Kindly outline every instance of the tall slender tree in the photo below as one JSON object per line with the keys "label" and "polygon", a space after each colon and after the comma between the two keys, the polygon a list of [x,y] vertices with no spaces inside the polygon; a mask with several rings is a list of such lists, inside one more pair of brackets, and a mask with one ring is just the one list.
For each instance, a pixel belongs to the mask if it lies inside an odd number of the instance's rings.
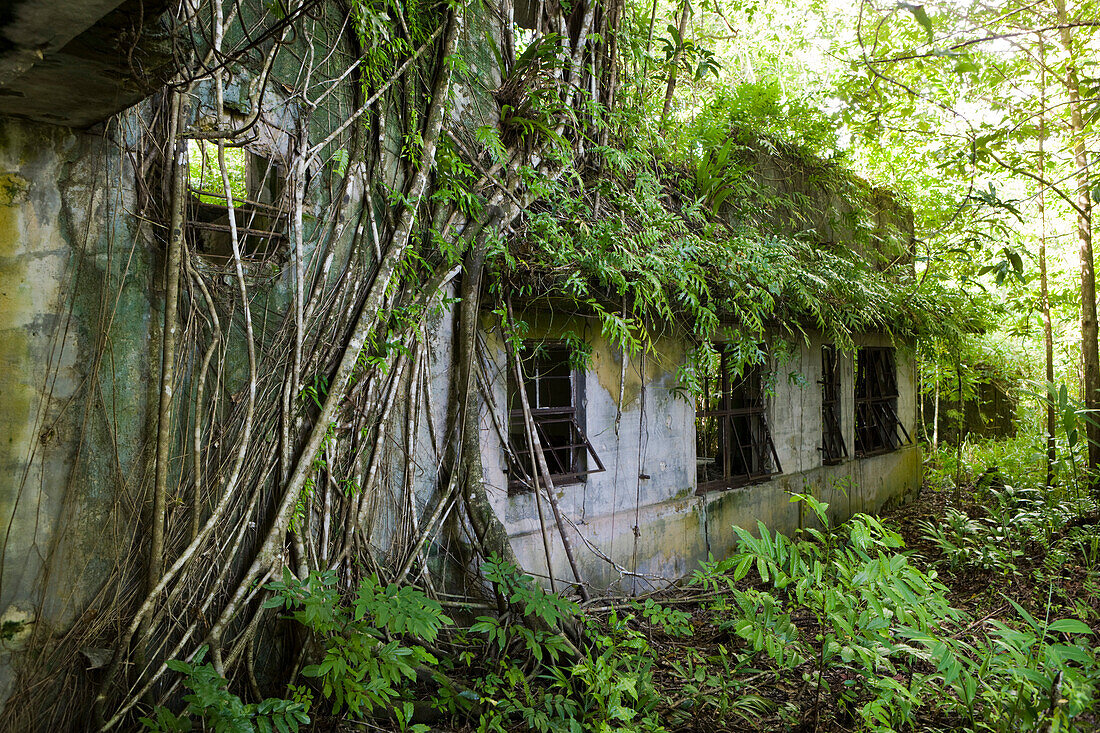
{"label": "tall slender tree", "polygon": [[1100,493],[1100,483],[1096,477],[1100,470],[1100,421],[1095,418],[1100,409],[1100,345],[1097,322],[1095,277],[1091,225],[1091,208],[1088,152],[1085,143],[1085,124],[1082,112],[1076,49],[1064,0],[1054,0],[1061,42],[1066,54],[1062,78],[1068,98],[1071,138],[1076,186],[1077,233],[1080,245],[1082,368],[1083,401],[1087,411],[1085,432],[1088,444],[1089,485],[1095,493]]}

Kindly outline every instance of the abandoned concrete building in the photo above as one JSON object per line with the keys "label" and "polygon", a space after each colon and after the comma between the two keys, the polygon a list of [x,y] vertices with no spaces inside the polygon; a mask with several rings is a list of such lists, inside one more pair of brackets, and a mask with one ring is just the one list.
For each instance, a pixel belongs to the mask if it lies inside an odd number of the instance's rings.
{"label": "abandoned concrete building", "polygon": [[[165,2],[69,2],[60,18],[51,0],[21,0],[0,20],[0,174],[0,501],[6,534],[0,563],[1,701],[13,690],[17,659],[35,632],[56,640],[99,623],[108,578],[139,576],[156,465],[169,477],[167,547],[205,542],[199,521],[222,508],[214,498],[195,497],[179,488],[196,476],[233,485],[244,473],[218,421],[245,413],[251,361],[256,393],[276,395],[266,416],[275,426],[291,400],[324,402],[324,385],[303,375],[282,386],[280,369],[296,359],[307,364],[326,337],[302,338],[302,323],[329,311],[313,306],[302,283],[337,284],[355,260],[380,250],[371,223],[387,219],[385,199],[370,200],[371,176],[387,176],[393,190],[416,180],[397,168],[374,170],[334,153],[354,128],[356,99],[335,94],[312,106],[293,101],[302,57],[279,57],[270,67],[244,59],[222,88],[206,81],[192,86],[187,147],[186,268],[194,300],[223,315],[221,322],[189,311],[180,338],[209,338],[189,351],[167,392],[181,397],[173,427],[158,430],[162,350],[167,303],[165,231],[148,225],[145,200],[166,190],[143,177],[165,161],[139,154],[150,128],[159,125],[149,83],[172,76],[172,56],[162,48]],[[765,339],[752,367],[729,369],[721,338],[699,394],[685,393],[677,375],[697,342],[670,329],[639,355],[624,354],[589,315],[534,298],[516,305],[530,328],[522,352],[523,384],[509,374],[504,338],[484,303],[481,320],[483,399],[479,432],[486,492],[519,560],[532,575],[572,579],[561,536],[571,537],[585,584],[631,594],[690,573],[698,561],[733,549],[732,524],[792,531],[808,521],[788,492],[810,492],[828,502],[837,521],[903,499],[920,486],[920,450],[913,439],[917,405],[913,346],[880,330],[857,334],[846,350],[809,326],[802,337]],[[419,343],[427,355],[401,384],[422,379],[432,399],[410,401],[417,419],[390,413],[399,389],[363,388],[387,396],[381,420],[333,426],[377,443],[407,432],[418,449],[383,462],[379,477],[412,476],[410,496],[380,493],[369,501],[333,495],[371,544],[386,550],[389,536],[433,508],[440,475],[454,360],[454,304],[446,300]],[[880,191],[854,202],[777,165],[770,153],[754,151],[758,174],[804,201],[803,220],[823,241],[857,249],[870,258],[911,267],[912,217]],[[566,528],[545,540],[521,405],[525,395]],[[490,94],[458,85],[449,119],[455,139],[497,119]],[[231,214],[211,133],[236,123],[250,131],[226,158],[228,187],[240,204]],[[262,455],[284,456],[301,423],[290,418],[255,439]],[[476,37],[462,40],[486,89],[501,86],[500,74]],[[255,500],[229,506],[246,534],[274,520]],[[204,380],[216,344],[225,367],[204,397]],[[316,28],[336,28],[328,45],[348,55],[339,20]],[[173,446],[171,461],[155,459],[158,436]],[[375,466],[358,464],[358,486],[375,479]],[[385,149],[401,150],[400,133],[382,131]],[[299,337],[280,340],[278,323],[296,323]],[[333,320],[355,314],[349,300],[331,308]],[[218,400],[208,415],[187,406],[206,398]],[[211,446],[209,464],[193,465],[200,444]],[[290,470],[283,464],[255,481],[272,482]],[[863,217],[864,236],[856,236],[851,217]],[[211,552],[203,562],[235,567]],[[304,515],[327,517],[328,503]],[[136,47],[134,19],[145,20]],[[456,294],[452,277],[439,291]],[[335,372],[325,361],[316,373]]]}
{"label": "abandoned concrete building", "polygon": [[[573,366],[562,334],[585,324],[542,313],[534,319],[544,337],[529,356],[525,385],[562,507],[580,543],[592,550],[581,554],[584,577],[598,586],[640,591],[687,574],[709,555],[722,558],[736,547],[733,523],[752,528],[758,519],[777,531],[792,532],[808,521],[799,504],[789,501],[790,492],[811,493],[829,503],[831,517],[840,522],[857,512],[872,512],[914,494],[921,480],[920,451],[909,436],[915,422],[915,384],[912,351],[878,334],[865,335],[855,354],[845,355],[815,336],[798,345],[794,353],[737,374],[721,370],[710,375],[703,396],[687,400],[678,390],[675,370],[689,346],[682,340],[666,338],[659,351],[623,368],[621,354],[588,325],[592,361],[586,369]],[[497,489],[491,495],[519,557],[530,572],[547,573],[535,498],[525,468],[531,466],[517,414],[514,380],[508,380],[503,345],[487,333],[492,352],[497,415],[484,419],[486,481]],[[557,578],[571,577],[561,548],[550,558]],[[494,424],[510,429],[508,449]]]}
{"label": "abandoned concrete building", "polygon": [[[914,346],[875,332],[861,333],[847,352],[811,329],[792,341],[777,338],[761,343],[757,363],[735,370],[719,338],[716,361],[707,368],[699,395],[686,394],[679,374],[696,344],[688,333],[662,336],[653,352],[627,356],[602,333],[598,320],[554,307],[552,298],[531,302],[519,317],[529,325],[525,343],[524,389],[561,506],[579,550],[577,561],[587,582],[626,592],[639,592],[691,573],[701,559],[726,556],[737,545],[731,524],[755,528],[757,520],[778,531],[792,532],[812,521],[801,504],[789,501],[791,492],[810,493],[829,503],[830,520],[842,521],[859,512],[871,513],[915,495],[921,483],[921,453],[913,437],[918,416]],[[525,441],[516,377],[509,370],[503,334],[488,315],[482,319],[488,355],[484,366],[492,395],[483,408],[481,429],[486,482],[494,488],[490,499],[510,534],[513,549],[529,572],[569,579],[571,571],[560,543],[551,546],[548,570],[529,446]],[[904,262],[909,256],[911,228],[905,213],[885,197],[872,241],[880,249],[867,255]],[[837,225],[836,210],[856,203],[834,201],[802,212],[831,239],[858,248],[854,233]]]}

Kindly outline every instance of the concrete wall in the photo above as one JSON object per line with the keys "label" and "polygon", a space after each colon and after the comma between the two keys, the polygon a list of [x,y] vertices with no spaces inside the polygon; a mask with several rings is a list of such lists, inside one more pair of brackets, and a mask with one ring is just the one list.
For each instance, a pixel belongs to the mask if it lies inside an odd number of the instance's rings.
{"label": "concrete wall", "polygon": [[[133,162],[147,142],[140,136],[149,129],[150,103],[141,103],[88,133],[51,124],[0,116],[0,530],[0,708],[11,692],[21,654],[36,631],[39,646],[112,609],[117,579],[140,577],[147,555],[148,490],[152,475],[164,292],[164,231],[141,219]],[[250,286],[254,304],[280,317],[289,306],[293,283],[292,268],[273,271],[269,263],[259,263]],[[308,259],[333,207],[327,168],[316,169],[306,195],[305,254]],[[185,360],[177,393],[174,482],[187,467],[190,373]],[[297,105],[272,92],[264,96],[264,120],[297,136]],[[227,318],[226,383],[231,391],[245,376],[244,344]],[[311,128],[311,139],[323,138],[348,112],[336,106],[316,111]],[[197,88],[192,118],[213,125],[209,84]],[[277,153],[283,138],[264,126],[254,146],[266,153]],[[354,228],[349,225],[334,246],[337,270],[349,255]],[[261,349],[282,318],[255,318],[256,334]],[[337,215],[358,221],[359,197],[348,195]],[[222,277],[224,288],[230,303],[236,285]],[[195,268],[219,267],[198,257]]]}
{"label": "concrete wall", "polygon": [[[127,94],[119,96],[88,85],[71,95],[29,80],[24,86],[39,91],[33,109],[27,98],[0,106],[0,528],[0,709],[11,690],[17,658],[36,628],[47,641],[110,608],[118,599],[98,597],[120,577],[141,577],[145,561],[163,316],[163,229],[142,222],[132,162],[141,163],[151,104],[145,101],[109,120],[103,118],[151,93],[119,78]],[[225,117],[215,114],[211,83],[198,84],[191,103],[192,122],[203,129],[241,125],[259,98],[263,103],[262,123],[254,128],[248,149],[279,159],[286,158],[303,125],[304,109],[280,89],[298,83],[305,44],[338,49],[316,72],[335,79],[347,69],[346,25],[336,15],[333,23],[313,22],[274,63],[269,89],[258,95],[259,70],[251,60],[232,64]],[[329,156],[348,140],[340,138],[312,169],[305,199],[305,259],[318,268],[313,248],[335,215],[333,281],[352,256],[366,169],[354,167],[349,191],[336,212],[331,197],[339,189]],[[451,117],[456,132],[472,131],[500,116],[491,92],[500,82],[486,37],[497,29],[490,15],[477,12],[464,27],[462,43],[482,86],[457,90]],[[265,262],[247,268],[260,356],[290,306],[294,272]],[[432,358],[430,377],[438,411],[434,433],[442,442],[449,381],[450,320],[438,316],[441,356]],[[319,142],[351,115],[352,94],[331,94],[309,116],[308,140]],[[190,370],[180,372],[173,483],[189,468]],[[247,373],[239,320],[226,319],[226,391],[237,389]],[[383,143],[393,155],[389,168],[380,172],[385,184],[399,189],[404,182],[401,125],[392,124]],[[70,14],[87,11],[87,24],[121,4],[123,13],[135,3],[103,0],[71,3]],[[364,524],[383,547],[397,507],[384,506]],[[423,480],[420,503],[427,504],[439,465],[435,453],[417,465]],[[47,17],[53,5],[42,0],[22,0],[16,17]],[[9,55],[0,54],[0,88],[28,69],[9,65]],[[216,278],[225,285],[225,302],[233,302],[236,287],[232,278]],[[225,263],[196,257],[195,268],[220,268]],[[0,11],[0,36],[12,28],[11,19]],[[385,198],[376,194],[377,217],[387,216]],[[49,54],[41,67],[65,71]],[[426,422],[420,425],[420,443],[430,445]],[[99,123],[90,133],[62,125],[85,125]],[[245,2],[251,15],[264,3]],[[59,39],[67,26],[52,28]],[[163,4],[145,2],[150,12]]]}
{"label": "concrete wall", "polygon": [[[772,364],[775,391],[768,401],[768,419],[783,474],[765,482],[733,490],[696,494],[694,405],[677,393],[676,370],[685,356],[685,342],[670,336],[658,342],[656,353],[628,360],[621,418],[616,426],[622,362],[619,351],[609,344],[593,321],[531,312],[520,317],[532,326],[528,338],[557,339],[570,330],[592,345],[592,365],[584,374],[584,429],[607,470],[589,475],[586,481],[555,488],[562,513],[570,520],[572,543],[584,578],[595,586],[636,593],[689,574],[709,553],[721,558],[735,549],[734,524],[755,530],[757,519],[777,531],[790,533],[812,521],[788,493],[806,491],[830,503],[831,520],[839,522],[858,512],[875,512],[890,502],[903,500],[920,488],[921,466],[919,446],[909,445],[891,453],[824,466],[821,457],[821,341],[818,337],[796,347],[788,361]],[[513,550],[529,572],[546,577],[547,564],[535,496],[531,493],[508,496],[504,454],[498,432],[486,411],[482,417],[485,475],[492,503],[511,535]],[[911,349],[897,348],[898,415],[911,434],[916,423],[915,370]],[[508,426],[505,352],[498,331],[487,321],[486,340],[492,355],[494,405],[500,425]],[[850,456],[854,451],[854,380],[852,355],[841,355],[843,431]],[[548,506],[543,508],[551,540],[550,565],[557,579],[573,579]],[[891,345],[884,336],[867,336],[857,341],[860,346]]]}
{"label": "concrete wall", "polygon": [[11,681],[7,656],[21,648],[35,623],[60,631],[91,604],[109,569],[128,551],[133,540],[133,521],[141,509],[136,490],[145,470],[144,453],[152,362],[157,349],[159,293],[155,289],[156,256],[128,212],[135,210],[129,163],[121,164],[120,151],[136,130],[137,114],[129,125],[113,125],[106,135],[89,135],[43,124],[0,118],[0,396],[0,516],[5,534],[0,562],[0,620],[14,622],[0,642],[0,699],[5,698]]}
{"label": "concrete wall", "polygon": [[812,160],[780,144],[765,146],[747,139],[736,157],[744,169],[743,174],[757,187],[767,191],[766,201],[761,201],[759,192],[746,198],[728,200],[726,213],[734,219],[746,218],[750,224],[759,225],[766,223],[772,230],[793,236],[809,234],[814,242],[840,245],[858,252],[870,262],[881,268],[900,263],[912,264],[914,242],[912,209],[900,204],[893,193],[885,189],[875,188],[835,164]]}

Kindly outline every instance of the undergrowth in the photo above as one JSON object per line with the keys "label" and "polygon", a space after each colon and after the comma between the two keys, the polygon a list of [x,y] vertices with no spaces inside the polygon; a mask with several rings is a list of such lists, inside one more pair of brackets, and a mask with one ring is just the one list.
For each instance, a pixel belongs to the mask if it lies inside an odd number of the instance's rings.
{"label": "undergrowth", "polygon": [[[511,731],[862,730],[1082,731],[1095,729],[1094,698],[1100,678],[1096,632],[1100,625],[1100,533],[1072,492],[1039,492],[1031,470],[1011,475],[974,470],[965,504],[943,507],[941,492],[885,520],[860,514],[838,527],[830,526],[825,504],[808,495],[793,495],[818,522],[793,538],[772,532],[761,523],[751,532],[737,527],[738,550],[727,558],[704,562],[684,584],[644,598],[596,600],[586,607],[551,593],[513,565],[493,557],[481,567],[487,604],[454,605],[450,612],[421,590],[365,577],[351,597],[341,597],[330,574],[269,583],[268,607],[282,611],[314,639],[299,684],[259,703],[245,704],[201,657],[173,663],[191,691],[179,717],[159,708],[143,721],[152,730],[185,730],[193,723],[215,730],[288,730],[343,720],[399,730]],[[1005,457],[1004,442],[991,451]]]}

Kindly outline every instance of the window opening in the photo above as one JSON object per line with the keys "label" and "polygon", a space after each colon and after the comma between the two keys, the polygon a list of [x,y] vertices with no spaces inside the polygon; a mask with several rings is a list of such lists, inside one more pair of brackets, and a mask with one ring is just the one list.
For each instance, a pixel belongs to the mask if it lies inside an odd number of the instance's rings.
{"label": "window opening", "polygon": [[840,394],[841,384],[838,353],[834,345],[823,345],[822,350],[822,429],[823,439],[822,444],[823,464],[830,465],[839,463],[848,456],[840,419]]}
{"label": "window opening", "polygon": [[855,425],[856,455],[866,456],[888,452],[898,449],[902,445],[912,441],[897,415],[898,392],[894,349],[887,347],[865,347],[858,350],[856,361],[855,398]]}
{"label": "window opening", "polygon": [[[282,169],[275,161],[245,148],[226,146],[225,160],[230,192],[233,196],[235,220],[242,258],[263,259],[276,254],[285,235],[287,217],[284,198],[285,176]],[[227,200],[219,165],[216,143],[204,140],[188,140],[188,176],[189,200],[187,225],[192,247],[212,260],[228,260],[232,258],[232,243]]]}
{"label": "window opening", "polygon": [[733,373],[730,352],[722,347],[716,370],[704,376],[702,393],[696,398],[696,444],[697,482],[699,492],[741,486],[763,480],[782,471],[769,429],[760,366],[751,366],[740,375]]}
{"label": "window opening", "polygon": [[[531,31],[538,31],[540,23],[540,15],[542,11],[542,4],[533,0],[515,0],[513,4],[513,21],[516,26],[521,29]],[[521,50],[517,48],[517,56]]]}
{"label": "window opening", "polygon": [[[520,352],[525,390],[539,443],[543,450],[551,478],[556,486],[580,482],[589,474],[603,471],[604,467],[582,428],[582,382],[580,370],[572,368],[570,348],[563,344],[524,344]],[[515,463],[510,466],[509,492],[514,494],[531,491],[535,484],[531,477],[532,457],[526,438],[521,401],[514,380],[509,379],[509,443]]]}

